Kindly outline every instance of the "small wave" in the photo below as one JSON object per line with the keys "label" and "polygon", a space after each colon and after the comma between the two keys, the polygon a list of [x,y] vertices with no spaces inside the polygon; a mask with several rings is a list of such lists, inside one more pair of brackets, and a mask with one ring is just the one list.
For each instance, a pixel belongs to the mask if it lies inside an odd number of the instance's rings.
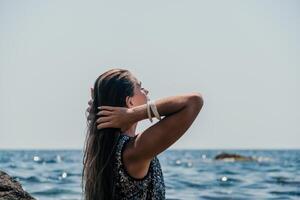
{"label": "small wave", "polygon": [[35,195],[40,195],[53,196],[63,194],[81,194],[77,192],[75,192],[71,190],[63,189],[53,188],[51,189],[44,190],[40,191],[37,191],[32,193],[33,197]]}
{"label": "small wave", "polygon": [[266,169],[266,172],[280,172],[282,170],[280,169],[273,168],[271,169]]}
{"label": "small wave", "polygon": [[1,158],[0,156],[0,163],[7,163],[11,161],[11,159],[7,157],[6,157]]}
{"label": "small wave", "polygon": [[51,159],[43,161],[48,164],[56,163],[58,162],[54,159]]}
{"label": "small wave", "polygon": [[227,170],[223,170],[216,173],[220,174],[233,175],[240,174],[238,173],[233,171]]}
{"label": "small wave", "polygon": [[16,164],[12,163],[13,164],[9,164],[8,167],[8,168],[15,169],[19,167],[16,165]]}
{"label": "small wave", "polygon": [[300,191],[272,191],[269,193],[277,195],[283,195],[296,196],[300,196]]}
{"label": "small wave", "polygon": [[49,163],[47,164],[55,163],[59,163],[63,162],[63,158],[59,155],[56,155],[55,157],[48,159],[47,159],[43,162]]}
{"label": "small wave", "polygon": [[275,184],[284,185],[295,186],[300,188],[300,181],[298,181],[290,180],[289,178],[281,176],[275,176],[270,178],[272,179],[270,180],[265,181],[268,183]]}
{"label": "small wave", "polygon": [[242,186],[241,187],[249,189],[265,189],[269,188],[269,187],[260,183],[251,183],[253,184],[249,184]]}
{"label": "small wave", "polygon": [[228,195],[222,196],[224,195],[216,196],[209,195],[205,195],[200,197],[204,198],[202,199],[211,200],[220,200],[229,199],[233,200],[238,199],[240,200],[242,198],[237,198],[226,196]]}
{"label": "small wave", "polygon": [[194,166],[194,163],[190,160],[182,160],[178,159],[170,162],[168,163],[172,166],[181,166],[186,168],[190,168]]}
{"label": "small wave", "polygon": [[235,178],[231,178],[224,176],[218,179],[217,180],[220,186],[233,186],[237,184],[243,182],[240,180]]}
{"label": "small wave", "polygon": [[69,172],[68,175],[69,176],[80,176],[81,178],[82,174],[81,172],[76,173],[76,172],[71,173],[73,172]]}
{"label": "small wave", "polygon": [[182,184],[182,188],[188,188],[186,187],[191,188],[196,188],[198,189],[203,188],[201,189],[207,188],[207,185],[196,183],[189,181],[185,181],[187,180],[180,179],[176,184],[178,187],[178,184]]}
{"label": "small wave", "polygon": [[[40,163],[45,164],[43,163],[49,164],[60,163],[66,161],[61,157],[63,156],[58,155],[48,158],[47,157],[43,158],[42,157],[38,155],[34,155],[31,159],[33,161],[37,163]],[[67,162],[71,161],[67,159],[66,159]]]}
{"label": "small wave", "polygon": [[25,177],[15,176],[17,177],[13,177],[16,178],[18,181],[19,179],[22,183],[22,181],[29,183],[41,183],[42,182],[38,177],[34,176]]}

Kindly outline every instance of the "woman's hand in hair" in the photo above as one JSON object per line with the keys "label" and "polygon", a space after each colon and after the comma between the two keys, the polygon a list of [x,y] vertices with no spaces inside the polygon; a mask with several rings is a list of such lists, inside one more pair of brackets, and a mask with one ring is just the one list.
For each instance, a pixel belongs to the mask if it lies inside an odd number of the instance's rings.
{"label": "woman's hand in hair", "polygon": [[108,128],[120,128],[122,132],[128,130],[133,124],[133,123],[130,116],[131,111],[132,110],[126,107],[108,106],[99,106],[101,107],[97,107],[101,110],[96,115],[100,116],[96,121],[97,125],[97,129]]}

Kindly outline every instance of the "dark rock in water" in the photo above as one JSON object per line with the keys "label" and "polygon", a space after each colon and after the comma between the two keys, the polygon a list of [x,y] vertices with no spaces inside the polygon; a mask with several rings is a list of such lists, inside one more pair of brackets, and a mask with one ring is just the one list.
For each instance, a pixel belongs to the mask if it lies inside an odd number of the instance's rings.
{"label": "dark rock in water", "polygon": [[23,189],[20,183],[14,179],[4,172],[2,171],[0,171],[0,200],[36,200],[30,194],[23,190]]}
{"label": "dark rock in water", "polygon": [[255,161],[255,159],[251,157],[239,155],[238,154],[222,153],[217,155],[216,155],[214,159],[217,160],[226,160],[241,161]]}

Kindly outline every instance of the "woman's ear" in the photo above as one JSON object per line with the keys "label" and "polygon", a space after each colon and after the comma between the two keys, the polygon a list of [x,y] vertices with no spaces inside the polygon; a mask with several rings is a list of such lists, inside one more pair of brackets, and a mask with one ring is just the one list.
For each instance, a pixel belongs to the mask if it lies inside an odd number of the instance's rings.
{"label": "woman's ear", "polygon": [[128,96],[126,98],[126,106],[129,108],[133,107],[132,97]]}

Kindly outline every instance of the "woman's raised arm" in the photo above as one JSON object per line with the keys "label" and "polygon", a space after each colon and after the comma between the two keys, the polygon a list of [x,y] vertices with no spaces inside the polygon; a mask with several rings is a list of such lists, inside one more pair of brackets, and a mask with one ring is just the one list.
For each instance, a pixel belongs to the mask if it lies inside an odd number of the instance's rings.
{"label": "woman's raised arm", "polygon": [[[134,142],[126,149],[126,156],[128,161],[137,162],[151,161],[153,157],[157,155],[165,150],[178,140],[187,130],[191,125],[197,116],[201,109],[203,105],[203,99],[200,93],[189,93],[180,95],[167,97],[156,100],[155,104],[160,115],[165,117],[161,120],[156,123],[139,134],[135,136]],[[144,119],[147,119],[147,103],[142,105],[131,108],[130,116],[133,121],[137,122]]]}

